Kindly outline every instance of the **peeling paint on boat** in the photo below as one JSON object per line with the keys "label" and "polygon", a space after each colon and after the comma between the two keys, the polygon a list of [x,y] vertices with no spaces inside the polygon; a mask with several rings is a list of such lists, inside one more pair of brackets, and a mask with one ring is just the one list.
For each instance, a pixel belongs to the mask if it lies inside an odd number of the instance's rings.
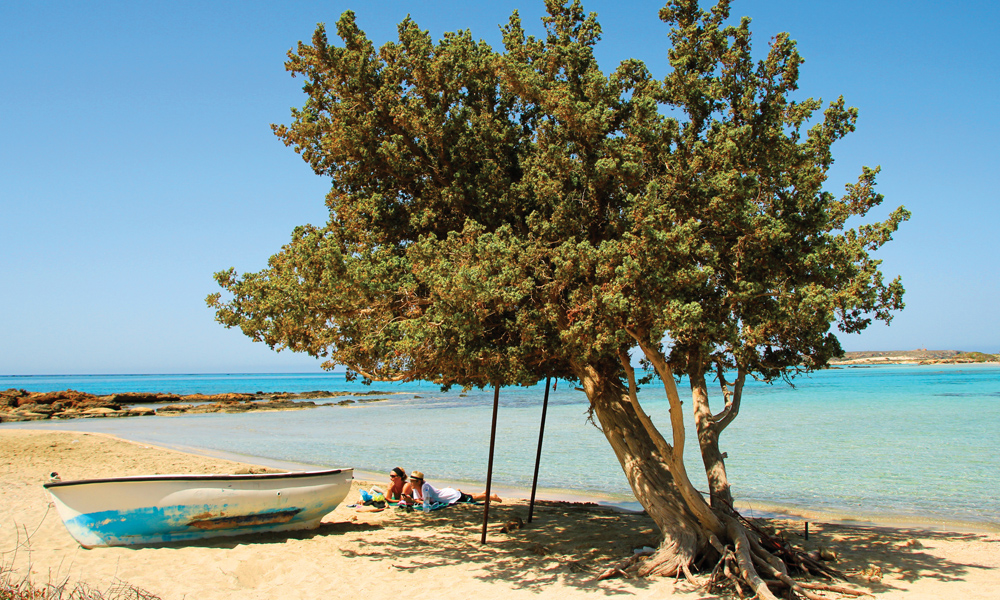
{"label": "peeling paint on boat", "polygon": [[303,509],[293,509],[248,515],[228,516],[223,515],[205,518],[197,518],[188,523],[189,526],[201,529],[227,529],[237,527],[248,527],[286,523],[292,520]]}

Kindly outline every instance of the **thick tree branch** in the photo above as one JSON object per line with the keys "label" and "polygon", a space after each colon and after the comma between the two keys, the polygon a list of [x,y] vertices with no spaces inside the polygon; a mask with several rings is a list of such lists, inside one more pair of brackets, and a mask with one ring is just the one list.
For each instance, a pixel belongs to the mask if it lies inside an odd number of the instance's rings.
{"label": "thick tree branch", "polygon": [[[634,370],[629,361],[627,355],[618,355],[626,374],[629,386],[628,389],[630,401],[640,421],[661,454],[663,460],[672,463],[675,455],[674,449],[663,437],[658,430],[652,423],[648,415],[644,411],[640,405],[637,396],[637,388]],[[682,438],[680,442],[682,445],[684,441]]]}
{"label": "thick tree branch", "polygon": [[[687,502],[688,506],[704,526],[717,536],[724,537],[725,527],[702,496],[690,482],[683,460],[683,447],[685,440],[683,416],[679,395],[669,366],[661,354],[648,346],[630,330],[626,330],[639,344],[647,358],[651,362],[663,381],[665,390],[670,406],[669,410],[673,433],[673,442],[672,451],[664,456],[678,484],[678,488]],[[654,440],[659,439],[665,447],[670,448],[639,404],[635,389],[634,371],[626,355],[619,357],[629,379],[629,396],[640,420]]]}
{"label": "thick tree branch", "polygon": [[[724,409],[710,419],[719,434],[735,419],[739,412],[743,388],[746,376],[746,371],[743,367],[739,367],[737,377],[732,392]],[[720,383],[725,384],[720,372]]]}
{"label": "thick tree branch", "polygon": [[685,431],[683,419],[682,406],[673,376],[672,371],[660,352],[651,348],[637,335],[631,329],[626,329],[627,333],[635,339],[646,357],[654,367],[661,379],[670,405],[669,411],[673,436],[674,460],[683,460],[683,449],[685,441]]}
{"label": "thick tree branch", "polygon": [[405,381],[413,379],[412,374],[398,373],[386,376],[378,376],[373,373],[362,370],[352,366],[351,369],[371,381],[390,382],[394,382]]}

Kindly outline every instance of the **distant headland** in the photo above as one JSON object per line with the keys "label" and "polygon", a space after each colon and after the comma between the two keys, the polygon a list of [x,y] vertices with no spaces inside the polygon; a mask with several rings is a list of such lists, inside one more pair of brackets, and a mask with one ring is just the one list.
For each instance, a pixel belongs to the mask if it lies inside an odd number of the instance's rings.
{"label": "distant headland", "polygon": [[956,350],[935,350],[919,349],[906,351],[868,351],[846,352],[843,356],[830,361],[831,365],[903,364],[945,364],[968,363],[1000,362],[1000,355],[977,352],[968,352]]}

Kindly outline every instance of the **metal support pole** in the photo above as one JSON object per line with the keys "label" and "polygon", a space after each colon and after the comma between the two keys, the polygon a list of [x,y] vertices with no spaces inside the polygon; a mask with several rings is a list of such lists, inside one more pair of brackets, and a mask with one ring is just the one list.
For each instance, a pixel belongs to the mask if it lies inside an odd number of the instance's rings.
{"label": "metal support pole", "polygon": [[544,395],[539,435],[535,466],[527,520],[529,523],[532,522],[533,509],[535,500],[538,476],[540,460],[542,449],[543,439],[550,385],[551,377],[547,377]]}
{"label": "metal support pole", "polygon": [[487,529],[489,513],[491,492],[491,485],[495,443],[498,409],[500,387],[496,384],[495,389],[493,411],[488,466],[485,495],[485,500],[481,543],[485,545],[487,536]]}

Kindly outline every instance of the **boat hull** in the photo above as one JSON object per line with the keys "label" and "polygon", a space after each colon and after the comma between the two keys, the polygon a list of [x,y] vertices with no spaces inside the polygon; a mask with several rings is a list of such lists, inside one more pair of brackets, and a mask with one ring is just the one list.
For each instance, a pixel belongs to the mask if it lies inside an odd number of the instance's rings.
{"label": "boat hull", "polygon": [[226,536],[313,528],[347,496],[353,476],[352,468],[320,471],[237,475],[165,475],[55,482],[45,484],[69,533],[84,547],[157,544]]}

